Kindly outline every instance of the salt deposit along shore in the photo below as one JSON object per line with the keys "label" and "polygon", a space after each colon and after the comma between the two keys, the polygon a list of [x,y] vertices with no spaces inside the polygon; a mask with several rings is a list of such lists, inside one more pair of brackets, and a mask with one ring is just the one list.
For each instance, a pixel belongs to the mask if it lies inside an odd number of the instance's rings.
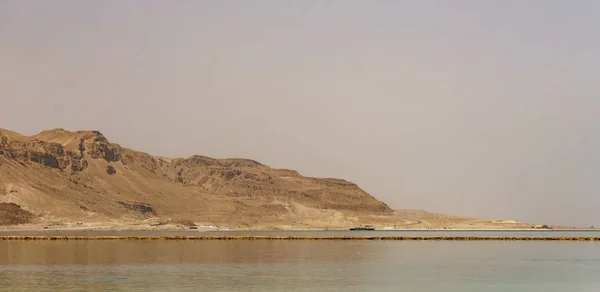
{"label": "salt deposit along shore", "polygon": [[[207,231],[323,231],[327,230],[332,231],[338,231],[347,230],[355,225],[341,226],[322,226],[300,225],[275,226],[271,225],[263,226],[234,226],[198,223],[193,225],[177,223],[155,223],[144,221],[111,221],[109,222],[43,222],[4,226],[0,226],[0,232],[5,231],[97,231],[101,230],[108,231],[182,231],[186,230],[202,232]],[[599,228],[570,227],[521,224],[502,224],[481,222],[466,224],[455,224],[444,222],[434,222],[434,224],[427,222],[419,221],[420,224],[393,225],[389,224],[375,224],[373,225],[377,231],[541,231],[558,230],[565,231],[574,230],[572,231],[600,230]]]}
{"label": "salt deposit along shore", "polygon": [[600,241],[600,237],[574,237],[564,236],[542,237],[510,237],[512,236],[498,237],[468,236],[330,236],[326,237],[312,236],[0,236],[0,241],[29,240],[49,240],[53,241],[70,240],[384,240],[407,241]]}

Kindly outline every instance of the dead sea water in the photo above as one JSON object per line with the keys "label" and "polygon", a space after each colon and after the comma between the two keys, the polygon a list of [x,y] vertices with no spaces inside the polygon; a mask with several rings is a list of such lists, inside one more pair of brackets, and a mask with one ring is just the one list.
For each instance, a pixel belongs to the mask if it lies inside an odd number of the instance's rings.
{"label": "dead sea water", "polygon": [[400,241],[237,241],[0,241],[0,291],[7,291],[530,291],[600,291],[600,242],[528,242],[510,241],[506,242]]}

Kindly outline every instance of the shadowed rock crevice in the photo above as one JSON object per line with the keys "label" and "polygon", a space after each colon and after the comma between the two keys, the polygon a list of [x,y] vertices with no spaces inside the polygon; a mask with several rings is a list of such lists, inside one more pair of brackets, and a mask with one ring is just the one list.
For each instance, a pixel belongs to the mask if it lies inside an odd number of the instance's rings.
{"label": "shadowed rock crevice", "polygon": [[117,173],[116,169],[112,166],[110,165],[106,167],[106,171],[109,175],[113,175]]}

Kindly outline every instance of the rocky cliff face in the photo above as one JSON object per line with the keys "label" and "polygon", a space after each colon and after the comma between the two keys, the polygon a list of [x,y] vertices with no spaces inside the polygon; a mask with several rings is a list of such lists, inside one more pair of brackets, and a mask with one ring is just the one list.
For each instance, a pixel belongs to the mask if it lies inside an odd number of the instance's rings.
{"label": "rocky cliff face", "polygon": [[87,163],[82,154],[67,150],[60,144],[42,141],[35,139],[23,139],[22,137],[12,138],[10,136],[0,132],[0,154],[8,158],[16,161],[37,163],[47,167],[58,169],[65,171],[70,170],[75,172],[82,171],[87,167]]}
{"label": "rocky cliff face", "polygon": [[152,217],[197,221],[218,224],[249,226],[306,224],[310,225],[340,222],[357,216],[379,214],[389,214],[393,212],[386,204],[377,200],[353,183],[337,179],[322,179],[305,177],[292,170],[274,169],[250,159],[217,159],[201,156],[177,159],[168,159],[156,157],[111,143],[98,131],[71,132],[60,129],[54,129],[29,137],[5,130],[0,130],[0,190],[0,203],[16,203],[25,210],[43,218],[77,220],[95,220],[115,218],[137,220]]}

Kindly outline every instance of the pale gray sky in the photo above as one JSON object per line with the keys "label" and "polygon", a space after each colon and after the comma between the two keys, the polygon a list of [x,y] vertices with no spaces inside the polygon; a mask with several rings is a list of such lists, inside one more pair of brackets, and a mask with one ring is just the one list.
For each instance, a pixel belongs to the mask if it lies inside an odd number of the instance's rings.
{"label": "pale gray sky", "polygon": [[349,1],[40,1],[0,0],[0,127],[30,135],[49,128],[98,129],[113,142],[156,155],[179,157],[199,154],[216,157],[248,157],[275,167],[296,169],[307,176],[338,177],[353,181],[394,208],[415,208],[452,214],[563,224],[600,225],[600,79],[600,1]]}

